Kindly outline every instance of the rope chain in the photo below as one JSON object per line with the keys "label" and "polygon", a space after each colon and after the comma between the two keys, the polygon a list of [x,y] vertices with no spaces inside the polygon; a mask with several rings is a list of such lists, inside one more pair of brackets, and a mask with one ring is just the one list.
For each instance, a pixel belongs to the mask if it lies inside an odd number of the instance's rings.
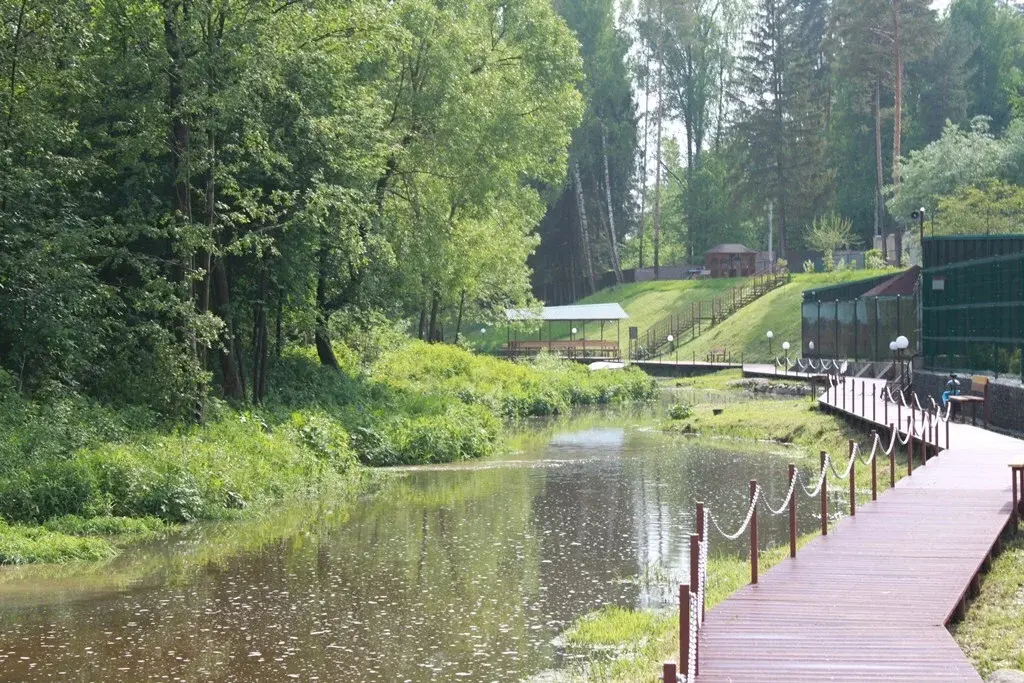
{"label": "rope chain", "polygon": [[830,467],[830,456],[826,453],[826,460],[821,469],[819,480],[816,488],[812,491],[806,487],[801,482],[801,488],[803,488],[805,495],[811,498],[817,497],[820,493],[821,489],[825,482],[827,473],[827,468]]}
{"label": "rope chain", "polygon": [[790,502],[794,494],[799,474],[796,470],[791,480],[790,486],[782,505],[777,509],[773,508],[768,501],[766,496],[761,496],[761,501],[763,505],[772,516],[781,516],[787,513]]}
{"label": "rope chain", "polygon": [[759,485],[756,488],[744,521],[738,531],[732,534],[724,532],[713,514],[710,514],[709,517],[714,527],[718,532],[722,536],[727,540],[731,541],[736,540],[745,532],[755,512],[757,503],[762,491]]}

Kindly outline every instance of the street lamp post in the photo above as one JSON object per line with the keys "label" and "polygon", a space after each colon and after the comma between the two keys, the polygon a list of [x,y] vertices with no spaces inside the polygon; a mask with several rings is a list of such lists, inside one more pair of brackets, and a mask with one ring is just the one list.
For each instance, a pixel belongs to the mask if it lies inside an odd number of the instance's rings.
{"label": "street lamp post", "polygon": [[919,221],[920,249],[921,247],[921,264],[923,267],[924,261],[924,247],[923,245],[925,225],[926,211],[925,207],[921,207],[917,210],[912,212],[911,217]]}
{"label": "street lamp post", "polygon": [[678,347],[674,345],[674,337],[671,333],[667,337],[667,342],[671,345],[673,345],[673,349],[675,353],[675,361],[678,365]]}
{"label": "street lamp post", "polygon": [[774,335],[773,331],[769,330],[766,334],[768,344],[769,356],[772,359],[772,352],[771,348],[772,342]]}
{"label": "street lamp post", "polygon": [[788,354],[790,347],[790,343],[787,341],[782,343],[782,347],[785,353],[785,371],[788,376],[789,362]]}

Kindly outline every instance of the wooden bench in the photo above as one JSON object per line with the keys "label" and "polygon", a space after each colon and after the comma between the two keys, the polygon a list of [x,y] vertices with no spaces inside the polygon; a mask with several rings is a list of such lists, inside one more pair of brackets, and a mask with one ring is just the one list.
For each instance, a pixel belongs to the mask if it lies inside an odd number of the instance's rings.
{"label": "wooden bench", "polygon": [[982,404],[983,410],[983,425],[987,427],[989,412],[988,398],[990,379],[985,376],[973,376],[971,382],[970,393],[966,394],[949,396],[948,399],[954,406],[954,411],[958,408],[962,411],[964,405],[969,404],[972,406],[972,424],[976,423],[977,404]]}
{"label": "wooden bench", "polygon": [[712,348],[707,354],[706,358],[707,362],[712,363],[718,362],[725,363],[727,360],[727,355],[728,353],[727,348]]}

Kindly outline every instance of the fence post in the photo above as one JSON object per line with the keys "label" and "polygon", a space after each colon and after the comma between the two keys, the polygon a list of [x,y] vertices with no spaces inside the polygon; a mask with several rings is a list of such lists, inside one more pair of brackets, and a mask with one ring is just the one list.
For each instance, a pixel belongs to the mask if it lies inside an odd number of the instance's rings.
{"label": "fence post", "polygon": [[[890,467],[890,488],[894,488],[895,484],[895,462],[896,444],[891,432],[890,437],[892,447],[889,453]],[[891,431],[898,436],[898,429],[894,427]]]}
{"label": "fence post", "polygon": [[907,444],[908,476],[913,474],[913,460],[914,459],[913,446],[912,418],[908,416],[907,429],[908,437]]}
{"label": "fence post", "polygon": [[930,428],[926,424],[927,421],[923,412],[922,417],[922,426],[920,442],[921,448],[922,466],[927,465],[928,439],[928,433]]}
{"label": "fence post", "polygon": [[[699,599],[700,591],[699,561],[700,553],[700,538],[698,534],[690,534],[690,585],[694,587],[694,593]],[[699,648],[698,639],[694,638],[694,647],[695,675],[699,667]],[[696,624],[691,627],[698,628],[701,619],[698,619]],[[695,609],[700,610],[702,605],[696,605]]]}
{"label": "fence post", "polygon": [[861,417],[866,419],[866,380],[862,380],[862,408]]}
{"label": "fence post", "polygon": [[[877,455],[871,458],[871,479],[872,501],[877,501]],[[876,430],[872,430],[871,434],[872,438],[872,452],[877,454],[875,444],[878,443],[878,435]]]}
{"label": "fence post", "polygon": [[1018,474],[1016,469],[1011,465],[1012,483],[1012,499],[1011,522],[1013,525],[1014,531],[1017,531],[1019,523],[1018,490]]}
{"label": "fence post", "polygon": [[[950,446],[950,419],[952,416],[952,410],[949,415],[945,421],[945,440],[946,450],[949,450]],[[1024,363],[1024,361],[1021,362]]]}
{"label": "fence post", "polygon": [[[845,381],[842,382],[843,388],[843,394],[842,408],[845,412],[846,408],[846,398],[847,394]],[[837,371],[837,383],[839,380],[839,376]]]}
{"label": "fence post", "polygon": [[851,438],[849,441],[849,455],[850,459],[849,468],[850,509],[850,517],[856,516],[855,478],[855,474],[856,464],[854,448],[854,442]]}
{"label": "fence post", "polygon": [[751,520],[750,535],[750,546],[751,550],[750,554],[751,564],[751,584],[758,584],[758,537],[757,512],[755,500],[757,493],[757,484],[756,480],[750,480],[750,498],[751,504],[754,508]]}
{"label": "fence post", "polygon": [[[706,543],[705,512],[705,506],[704,502],[698,502],[696,507],[697,513],[697,534],[700,542]],[[702,620],[705,612],[705,603],[703,599],[699,607],[701,615]]]}
{"label": "fence post", "polygon": [[688,585],[682,584],[679,587],[679,618],[680,626],[679,659],[680,665],[683,669],[688,671],[690,631],[691,626],[690,619],[690,590]]}
{"label": "fence post", "polygon": [[897,410],[897,424],[902,424],[902,402],[896,402]]}
{"label": "fence post", "polygon": [[882,395],[884,411],[884,421],[887,426],[889,425],[888,414],[888,408],[889,402],[885,392],[883,390]]}
{"label": "fence post", "polygon": [[822,536],[827,536],[828,532],[828,512],[827,489],[827,472],[825,472],[826,464],[826,455],[825,451],[820,451],[820,461],[822,472],[822,482],[820,495],[821,499],[821,514]]}
{"label": "fence post", "polygon": [[796,494],[794,482],[796,475],[796,465],[791,463],[788,467],[790,482],[794,488],[793,493],[790,498],[789,509],[789,529],[790,551],[790,557],[795,559],[797,550],[797,527],[796,504],[797,495]]}
{"label": "fence post", "polygon": [[672,662],[667,662],[663,664],[663,671],[662,680],[666,683],[677,683],[678,679],[677,670],[677,665]]}
{"label": "fence post", "polygon": [[872,404],[873,408],[872,415],[872,421],[877,423],[877,385],[873,384],[872,387]]}

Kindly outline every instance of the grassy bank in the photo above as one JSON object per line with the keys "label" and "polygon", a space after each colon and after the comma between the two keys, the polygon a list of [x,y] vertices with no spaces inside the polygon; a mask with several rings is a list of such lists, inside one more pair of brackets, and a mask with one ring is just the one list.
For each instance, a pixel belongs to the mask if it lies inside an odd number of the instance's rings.
{"label": "grassy bank", "polygon": [[993,564],[991,572],[984,577],[980,595],[969,607],[965,620],[952,628],[953,635],[980,674],[985,678],[994,671],[1002,669],[1013,669],[1024,670],[1024,623],[1021,619],[1021,604],[1024,597],[1024,537],[1019,537],[1005,545],[1004,551]]}
{"label": "grassy bank", "polygon": [[344,489],[368,477],[367,466],[448,462],[488,456],[498,447],[505,423],[516,418],[563,413],[575,407],[648,399],[654,395],[655,383],[640,371],[590,372],[584,367],[545,357],[524,365],[471,354],[455,347],[408,342],[364,366],[354,354],[341,348],[342,372],[321,367],[307,350],[292,350],[276,363],[273,392],[263,406],[243,409],[210,398],[203,427],[161,423],[159,417],[142,409],[101,406],[71,394],[32,400],[0,385],[0,564],[104,559],[125,543],[163,533],[198,520],[225,519],[289,499],[311,497]]}

